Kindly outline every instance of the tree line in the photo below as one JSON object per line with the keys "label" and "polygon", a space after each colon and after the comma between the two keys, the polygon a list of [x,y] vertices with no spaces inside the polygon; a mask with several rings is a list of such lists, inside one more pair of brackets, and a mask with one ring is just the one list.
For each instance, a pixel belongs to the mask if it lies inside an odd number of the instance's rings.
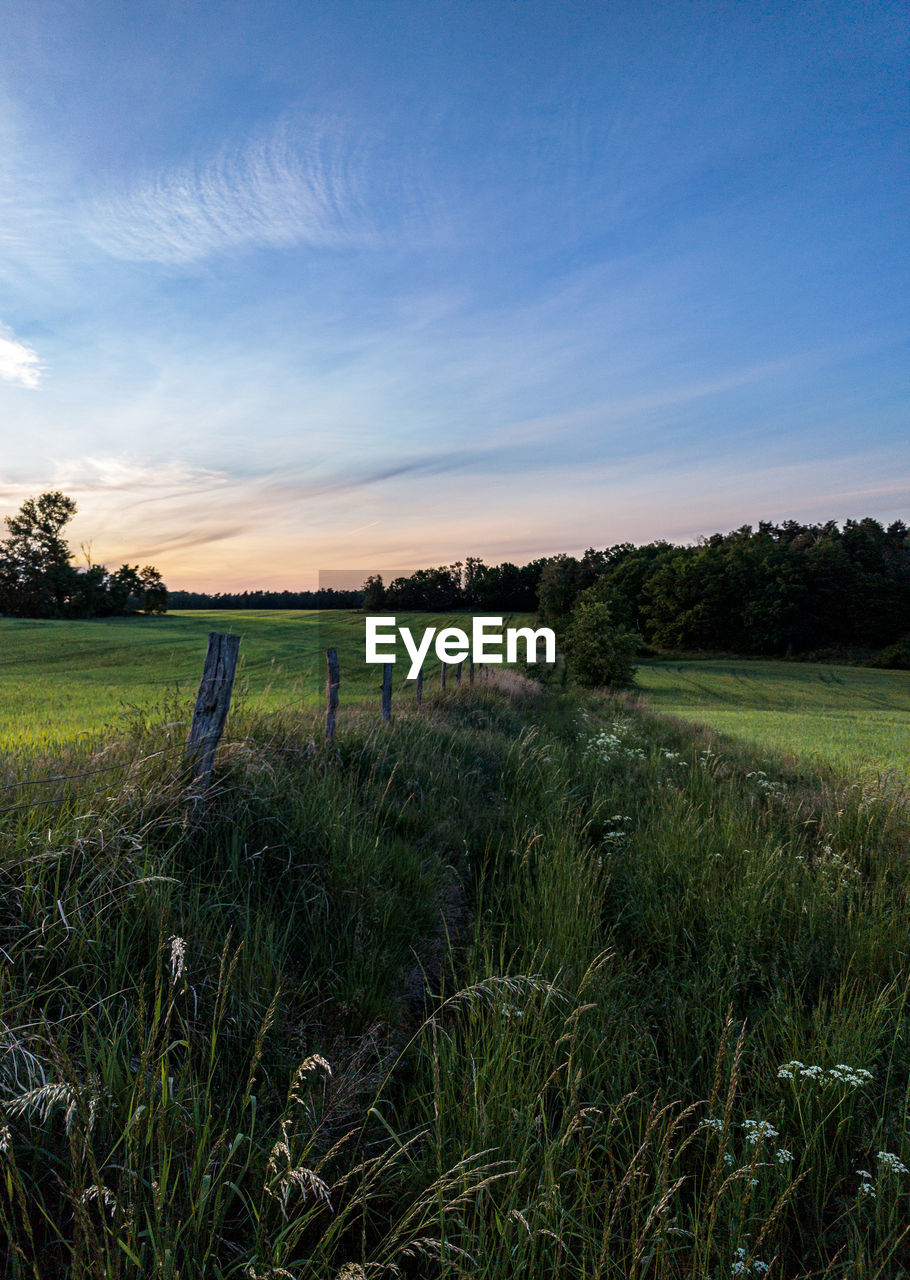
{"label": "tree line", "polygon": [[18,617],[55,618],[86,618],[121,615],[142,609],[147,613],[164,613],[168,607],[168,591],[159,572],[152,566],[132,566],[125,564],[113,571],[90,562],[84,567],[77,567],[62,531],[78,510],[75,501],[57,490],[27,499],[16,515],[3,518],[8,535],[0,544],[0,613]]}
{"label": "tree line", "polygon": [[204,592],[168,591],[156,568],[124,565],[113,572],[98,564],[77,568],[62,531],[76,512],[76,502],[58,491],[27,500],[17,515],[5,518],[8,535],[0,544],[0,613],[39,617],[94,617],[134,611],[163,612],[169,607],[191,609],[363,608],[368,611],[530,613],[554,628],[566,646],[587,644],[601,627],[626,638],[620,648],[650,646],[662,650],[701,650],[772,656],[801,655],[824,649],[881,650],[910,643],[910,529],[901,520],[885,526],[873,518],[807,524],[795,521],[749,525],[684,546],[660,540],[639,546],[624,542],[577,557],[563,554],[540,558],[522,566],[506,561],[492,566],[475,556],[384,582],[380,574],[369,577],[360,590]]}
{"label": "tree line", "polygon": [[446,612],[464,610],[483,612],[536,612],[538,605],[538,588],[546,559],[538,559],[522,567],[508,562],[489,567],[478,557],[468,557],[464,562],[458,561],[450,565],[418,570],[410,576],[394,578],[387,586],[380,575],[374,575],[365,581],[362,598],[363,606],[368,611],[390,610]]}
{"label": "tree line", "polygon": [[363,606],[368,609],[456,611],[535,612],[541,621],[565,634],[581,606],[603,605],[598,615],[641,644],[661,649],[722,651],[769,656],[806,653],[825,648],[879,649],[893,644],[910,631],[910,531],[901,520],[886,526],[871,518],[836,523],[765,522],[702,538],[694,545],[678,545],[661,540],[640,546],[622,542],[601,550],[590,548],[581,557],[559,554],[519,567],[508,563],[490,567],[475,557],[393,580],[387,586],[378,575],[364,583]]}
{"label": "tree line", "polygon": [[767,655],[801,654],[824,648],[878,649],[893,643],[910,631],[910,532],[901,520],[885,527],[872,518],[835,523],[766,522],[705,538],[692,547],[658,541],[639,547],[621,543],[604,551],[589,550],[583,557],[555,556],[548,561],[539,585],[539,612],[557,624],[571,614],[581,596],[607,604],[617,625],[635,632],[643,642],[661,649],[696,649]]}
{"label": "tree line", "polygon": [[265,610],[298,609],[356,609],[361,607],[364,595],[363,589],[341,590],[330,588],[322,588],[315,590],[291,591],[251,590],[210,593],[181,590],[174,590],[169,593],[170,607],[174,609],[203,610],[215,610],[258,609]]}

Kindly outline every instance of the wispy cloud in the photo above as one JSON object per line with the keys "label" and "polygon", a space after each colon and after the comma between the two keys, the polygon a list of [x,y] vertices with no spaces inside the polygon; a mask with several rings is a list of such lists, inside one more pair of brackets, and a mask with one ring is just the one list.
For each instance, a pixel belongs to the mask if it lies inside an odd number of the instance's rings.
{"label": "wispy cloud", "polygon": [[324,245],[370,240],[375,234],[374,220],[367,212],[366,149],[354,144],[337,121],[310,123],[302,129],[285,120],[267,137],[247,141],[200,163],[185,164],[143,180],[132,187],[97,198],[84,213],[84,227],[90,239],[116,258],[176,265],[188,264],[237,247],[287,246],[298,243]]}
{"label": "wispy cloud", "polygon": [[223,472],[190,466],[177,460],[151,464],[126,457],[89,456],[81,459],[58,460],[53,467],[53,487],[92,494],[126,491],[136,498],[140,495],[153,496],[161,492],[169,494],[209,491],[222,486],[228,481]]}
{"label": "wispy cloud", "polygon": [[0,325],[0,378],[12,383],[17,383],[27,388],[34,389],[39,385],[42,368],[38,354],[34,349],[16,338],[12,331]]}

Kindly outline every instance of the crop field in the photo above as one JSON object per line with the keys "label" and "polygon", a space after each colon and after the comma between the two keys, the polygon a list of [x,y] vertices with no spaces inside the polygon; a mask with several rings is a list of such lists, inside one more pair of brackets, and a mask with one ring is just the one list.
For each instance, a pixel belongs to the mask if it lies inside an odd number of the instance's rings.
{"label": "crop field", "polygon": [[892,770],[905,775],[910,771],[910,673],[840,666],[737,659],[733,660],[651,661],[641,664],[636,681],[652,709],[705,725],[757,747],[854,772]]}
{"label": "crop field", "polygon": [[[321,703],[325,687],[325,647],[337,647],[342,677],[341,703],[378,698],[381,668],[368,668],[363,661],[364,615],[354,611],[218,611],[176,611],[163,616],[74,621],[0,619],[0,749],[27,746],[45,747],[116,728],[134,715],[153,715],[168,708],[181,715],[199,684],[209,631],[237,632],[242,637],[234,703],[265,710]],[[465,625],[465,615],[419,615],[399,615],[399,623],[420,632],[425,626]],[[399,696],[414,699],[414,683],[405,684],[403,663],[397,664]],[[438,675],[439,661],[429,656],[426,667],[428,681]]]}

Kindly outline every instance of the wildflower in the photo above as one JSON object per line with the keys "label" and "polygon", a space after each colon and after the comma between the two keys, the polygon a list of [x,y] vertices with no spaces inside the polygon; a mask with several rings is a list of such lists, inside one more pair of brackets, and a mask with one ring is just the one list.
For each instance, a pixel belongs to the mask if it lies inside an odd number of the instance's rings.
{"label": "wildflower", "polygon": [[858,1088],[874,1078],[872,1072],[864,1068],[854,1067],[842,1062],[826,1070],[818,1064],[805,1065],[795,1059],[778,1068],[777,1075],[779,1079],[788,1079],[805,1078],[813,1081],[821,1086],[837,1084],[844,1085],[852,1089]]}
{"label": "wildflower", "polygon": [[873,1199],[876,1198],[873,1176],[870,1171],[862,1169],[857,1169],[856,1172],[862,1179],[860,1187],[858,1191],[858,1196],[868,1196]]}
{"label": "wildflower", "polygon": [[842,1063],[827,1072],[827,1077],[830,1082],[843,1083],[852,1088],[860,1087],[866,1080],[872,1080],[872,1073],[864,1069],[849,1067]]}
{"label": "wildflower", "polygon": [[699,1128],[708,1128],[718,1132],[723,1131],[723,1120],[718,1118],[712,1118],[710,1117],[702,1119],[699,1123]]}
{"label": "wildflower", "polygon": [[779,1136],[778,1130],[765,1120],[745,1120],[742,1126],[744,1130],[747,1143],[754,1146],[765,1139]]}
{"label": "wildflower", "polygon": [[879,1151],[876,1158],[883,1167],[893,1173],[901,1175],[910,1172],[907,1166],[902,1162],[898,1156],[892,1153],[884,1151]]}
{"label": "wildflower", "polygon": [[776,1152],[776,1159],[779,1164],[784,1164],[792,1162],[793,1158],[792,1152],[790,1150],[783,1148],[778,1148]]}
{"label": "wildflower", "polygon": [[764,1275],[770,1270],[769,1264],[757,1259],[747,1262],[747,1251],[743,1246],[736,1249],[736,1258],[731,1267],[731,1277],[743,1277],[750,1274],[757,1275]]}

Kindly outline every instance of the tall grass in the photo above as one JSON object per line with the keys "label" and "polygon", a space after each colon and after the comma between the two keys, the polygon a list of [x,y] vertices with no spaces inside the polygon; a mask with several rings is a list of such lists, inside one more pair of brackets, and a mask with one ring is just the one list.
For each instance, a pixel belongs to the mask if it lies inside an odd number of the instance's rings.
{"label": "tall grass", "polygon": [[[623,704],[593,700],[588,712],[557,736],[529,728],[506,759],[501,782],[515,821],[508,835],[472,852],[479,888],[474,928],[461,979],[474,985],[520,973],[536,976],[527,992],[457,1007],[425,1031],[420,1055],[424,1116],[433,1127],[432,1159],[442,1168],[467,1151],[492,1150],[516,1171],[475,1207],[467,1237],[476,1276],[551,1275],[578,1277],[777,1275],[887,1276],[905,1274],[908,1262],[908,938],[906,795],[888,790],[760,771],[755,760]],[[413,1094],[400,1118],[413,1121]]]}
{"label": "tall grass", "polygon": [[328,753],[307,713],[238,716],[206,807],[196,804],[181,767],[179,710],[105,748],[73,748],[69,759],[44,762],[43,774],[81,777],[6,791],[0,868],[0,1222],[10,1277],[549,1276],[579,1277],[890,1276],[907,1272],[908,933],[906,797],[891,788],[790,771],[613,699],[544,696],[515,679],[509,687],[463,687],[388,726],[353,719]]}

